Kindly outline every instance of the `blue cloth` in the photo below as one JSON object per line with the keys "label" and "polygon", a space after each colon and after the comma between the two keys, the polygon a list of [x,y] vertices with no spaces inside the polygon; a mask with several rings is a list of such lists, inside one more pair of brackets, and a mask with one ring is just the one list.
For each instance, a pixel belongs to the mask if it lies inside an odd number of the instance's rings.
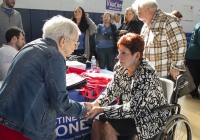
{"label": "blue cloth", "polygon": [[61,53],[59,52],[56,44],[53,40],[47,39],[38,39],[28,44],[17,54],[12,63],[9,69],[8,74],[0,90],[0,117],[4,121],[0,121],[0,125],[7,121],[7,127],[21,132],[27,137],[35,140],[40,139],[44,140],[49,139],[55,139],[56,135],[55,134],[56,114],[64,114],[68,116],[72,116],[76,117],[81,116],[86,114],[86,110],[85,106],[79,103],[69,99],[68,94],[66,90],[66,67],[65,60]]}
{"label": "blue cloth", "polygon": [[104,26],[104,24],[100,24],[97,26],[96,41],[96,47],[99,48],[108,48],[115,47],[114,37],[111,29],[111,26],[107,27]]}
{"label": "blue cloth", "polygon": [[81,33],[79,36],[79,41],[80,43],[78,47],[78,50],[84,50],[85,46],[85,33]]}

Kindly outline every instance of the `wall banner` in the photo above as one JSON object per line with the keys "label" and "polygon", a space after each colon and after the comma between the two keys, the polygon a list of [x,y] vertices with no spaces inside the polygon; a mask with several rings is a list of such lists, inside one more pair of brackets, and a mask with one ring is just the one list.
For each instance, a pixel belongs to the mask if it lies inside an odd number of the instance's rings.
{"label": "wall banner", "polygon": [[116,12],[121,12],[122,10],[122,8],[123,0],[106,0],[106,10]]}

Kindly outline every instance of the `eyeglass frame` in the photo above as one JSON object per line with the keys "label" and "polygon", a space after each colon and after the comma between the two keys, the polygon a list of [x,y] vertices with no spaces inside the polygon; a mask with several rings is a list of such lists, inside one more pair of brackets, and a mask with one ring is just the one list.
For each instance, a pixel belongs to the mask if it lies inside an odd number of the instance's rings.
{"label": "eyeglass frame", "polygon": [[79,41],[74,41],[76,40],[70,39],[75,42],[75,49],[78,49],[78,47],[80,43]]}
{"label": "eyeglass frame", "polygon": [[75,46],[74,44],[75,48],[75,50],[79,48],[78,47],[80,43],[79,41],[74,41],[76,40],[69,38],[71,37],[65,37],[68,38],[74,42],[75,42]]}

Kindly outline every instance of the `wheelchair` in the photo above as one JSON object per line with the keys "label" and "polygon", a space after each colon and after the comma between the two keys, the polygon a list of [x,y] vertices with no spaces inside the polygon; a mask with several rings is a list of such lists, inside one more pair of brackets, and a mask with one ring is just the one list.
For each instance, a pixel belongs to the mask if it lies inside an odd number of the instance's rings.
{"label": "wheelchair", "polygon": [[[164,110],[169,110],[171,111],[171,115],[168,119],[163,130],[158,134],[149,140],[192,140],[192,135],[191,128],[190,124],[188,120],[184,115],[180,114],[181,110],[181,106],[178,103],[179,94],[180,90],[181,89],[187,84],[186,75],[183,74],[178,76],[176,82],[175,80],[175,84],[173,81],[163,78],[160,78],[164,92],[164,96],[166,97],[169,104],[170,105],[161,106],[152,110],[153,111],[157,112]],[[118,140],[138,140],[137,136],[133,136],[121,137],[122,136],[118,137]]]}
{"label": "wheelchair", "polygon": [[188,120],[184,115],[180,114],[181,110],[181,106],[178,104],[178,100],[180,91],[187,83],[187,76],[183,74],[178,76],[176,81],[175,82],[175,83],[170,80],[162,78],[160,78],[164,92],[166,98],[167,98],[169,105],[167,106],[159,107],[153,110],[154,111],[164,110],[166,109],[171,110],[171,114],[172,114],[168,119],[164,129],[159,135],[155,137],[155,140],[191,140],[192,138],[192,132],[191,127]]}

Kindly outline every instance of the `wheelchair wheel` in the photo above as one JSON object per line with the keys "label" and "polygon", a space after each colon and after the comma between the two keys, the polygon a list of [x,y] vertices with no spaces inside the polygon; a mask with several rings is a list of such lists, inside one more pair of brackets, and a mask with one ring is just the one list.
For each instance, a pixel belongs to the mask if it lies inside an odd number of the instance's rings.
{"label": "wheelchair wheel", "polygon": [[161,140],[192,140],[192,137],[191,128],[188,120],[184,115],[178,114],[175,115],[169,118],[166,124],[165,130],[164,131],[161,137]]}

